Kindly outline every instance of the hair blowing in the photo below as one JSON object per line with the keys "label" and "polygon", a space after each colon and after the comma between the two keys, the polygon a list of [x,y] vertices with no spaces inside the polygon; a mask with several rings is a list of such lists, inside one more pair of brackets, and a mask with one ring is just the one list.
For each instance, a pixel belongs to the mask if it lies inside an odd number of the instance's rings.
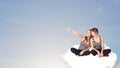
{"label": "hair blowing", "polygon": [[[85,36],[85,41],[89,42],[90,44],[90,40],[92,37],[91,33],[89,37],[87,36]],[[89,31],[91,31],[90,29]]]}
{"label": "hair blowing", "polygon": [[98,28],[93,28],[90,30],[98,34]]}

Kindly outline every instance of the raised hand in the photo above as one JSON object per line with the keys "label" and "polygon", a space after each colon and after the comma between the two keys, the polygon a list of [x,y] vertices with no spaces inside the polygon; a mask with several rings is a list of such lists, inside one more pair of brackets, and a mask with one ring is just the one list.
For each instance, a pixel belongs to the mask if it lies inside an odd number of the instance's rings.
{"label": "raised hand", "polygon": [[72,29],[68,28],[67,29],[68,32],[72,32]]}

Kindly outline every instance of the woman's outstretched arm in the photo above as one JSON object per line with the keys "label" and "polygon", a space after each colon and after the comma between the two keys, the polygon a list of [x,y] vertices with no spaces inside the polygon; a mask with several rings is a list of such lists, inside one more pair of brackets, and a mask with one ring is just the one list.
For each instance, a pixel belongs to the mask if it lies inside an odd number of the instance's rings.
{"label": "woman's outstretched arm", "polygon": [[74,34],[83,40],[84,39],[84,35],[83,35],[80,33],[76,32],[76,31],[69,28],[68,27],[67,31],[73,33]]}

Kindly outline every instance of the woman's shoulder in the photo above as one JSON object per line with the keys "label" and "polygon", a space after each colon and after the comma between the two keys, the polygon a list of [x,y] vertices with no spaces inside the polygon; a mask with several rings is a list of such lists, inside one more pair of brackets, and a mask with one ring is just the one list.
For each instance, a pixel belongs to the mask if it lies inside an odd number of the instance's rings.
{"label": "woman's shoulder", "polygon": [[98,36],[102,39],[104,39],[104,37],[100,35]]}
{"label": "woman's shoulder", "polygon": [[83,41],[85,41],[85,38],[88,36],[84,36],[80,39]]}

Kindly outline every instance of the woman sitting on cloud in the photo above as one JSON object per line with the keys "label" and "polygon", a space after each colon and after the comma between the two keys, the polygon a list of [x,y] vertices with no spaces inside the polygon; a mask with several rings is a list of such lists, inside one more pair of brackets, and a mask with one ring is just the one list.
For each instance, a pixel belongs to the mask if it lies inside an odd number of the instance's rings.
{"label": "woman sitting on cloud", "polygon": [[[110,47],[109,47],[106,45],[105,45],[102,37],[98,35],[98,32],[94,32],[96,31],[94,29],[97,29],[95,28],[93,29],[93,28],[89,30],[88,30],[85,36],[80,33],[77,32],[71,29],[68,29],[68,32],[70,32],[78,36],[82,41],[81,41],[80,45],[78,44],[74,45],[70,48],[68,50],[63,57],[65,62],[72,68],[113,68],[113,67],[115,64],[117,59],[117,55],[113,52],[111,51]],[[80,56],[75,56],[78,55]],[[94,56],[97,55],[99,56]],[[106,56],[108,57],[103,57]],[[92,38],[91,36],[92,34]],[[85,56],[86,55],[88,56]]]}
{"label": "woman sitting on cloud", "polygon": [[98,35],[98,29],[96,28],[92,28],[91,31],[91,33],[93,37],[91,39],[91,46],[93,50],[91,50],[91,52],[94,56],[97,55],[100,57],[107,56],[109,56],[109,54],[111,51],[111,49],[103,49],[105,48],[104,44],[104,40],[102,36]]}
{"label": "woman sitting on cloud", "polygon": [[79,48],[77,48],[77,49],[73,47],[71,48],[71,52],[75,54],[75,55],[82,56],[89,55],[90,53],[89,49],[90,49],[91,46],[90,45],[91,34],[90,30],[88,30],[86,36],[82,35],[82,34],[75,31],[71,29],[68,29],[68,32],[70,32],[76,35],[82,40],[80,44]]}

